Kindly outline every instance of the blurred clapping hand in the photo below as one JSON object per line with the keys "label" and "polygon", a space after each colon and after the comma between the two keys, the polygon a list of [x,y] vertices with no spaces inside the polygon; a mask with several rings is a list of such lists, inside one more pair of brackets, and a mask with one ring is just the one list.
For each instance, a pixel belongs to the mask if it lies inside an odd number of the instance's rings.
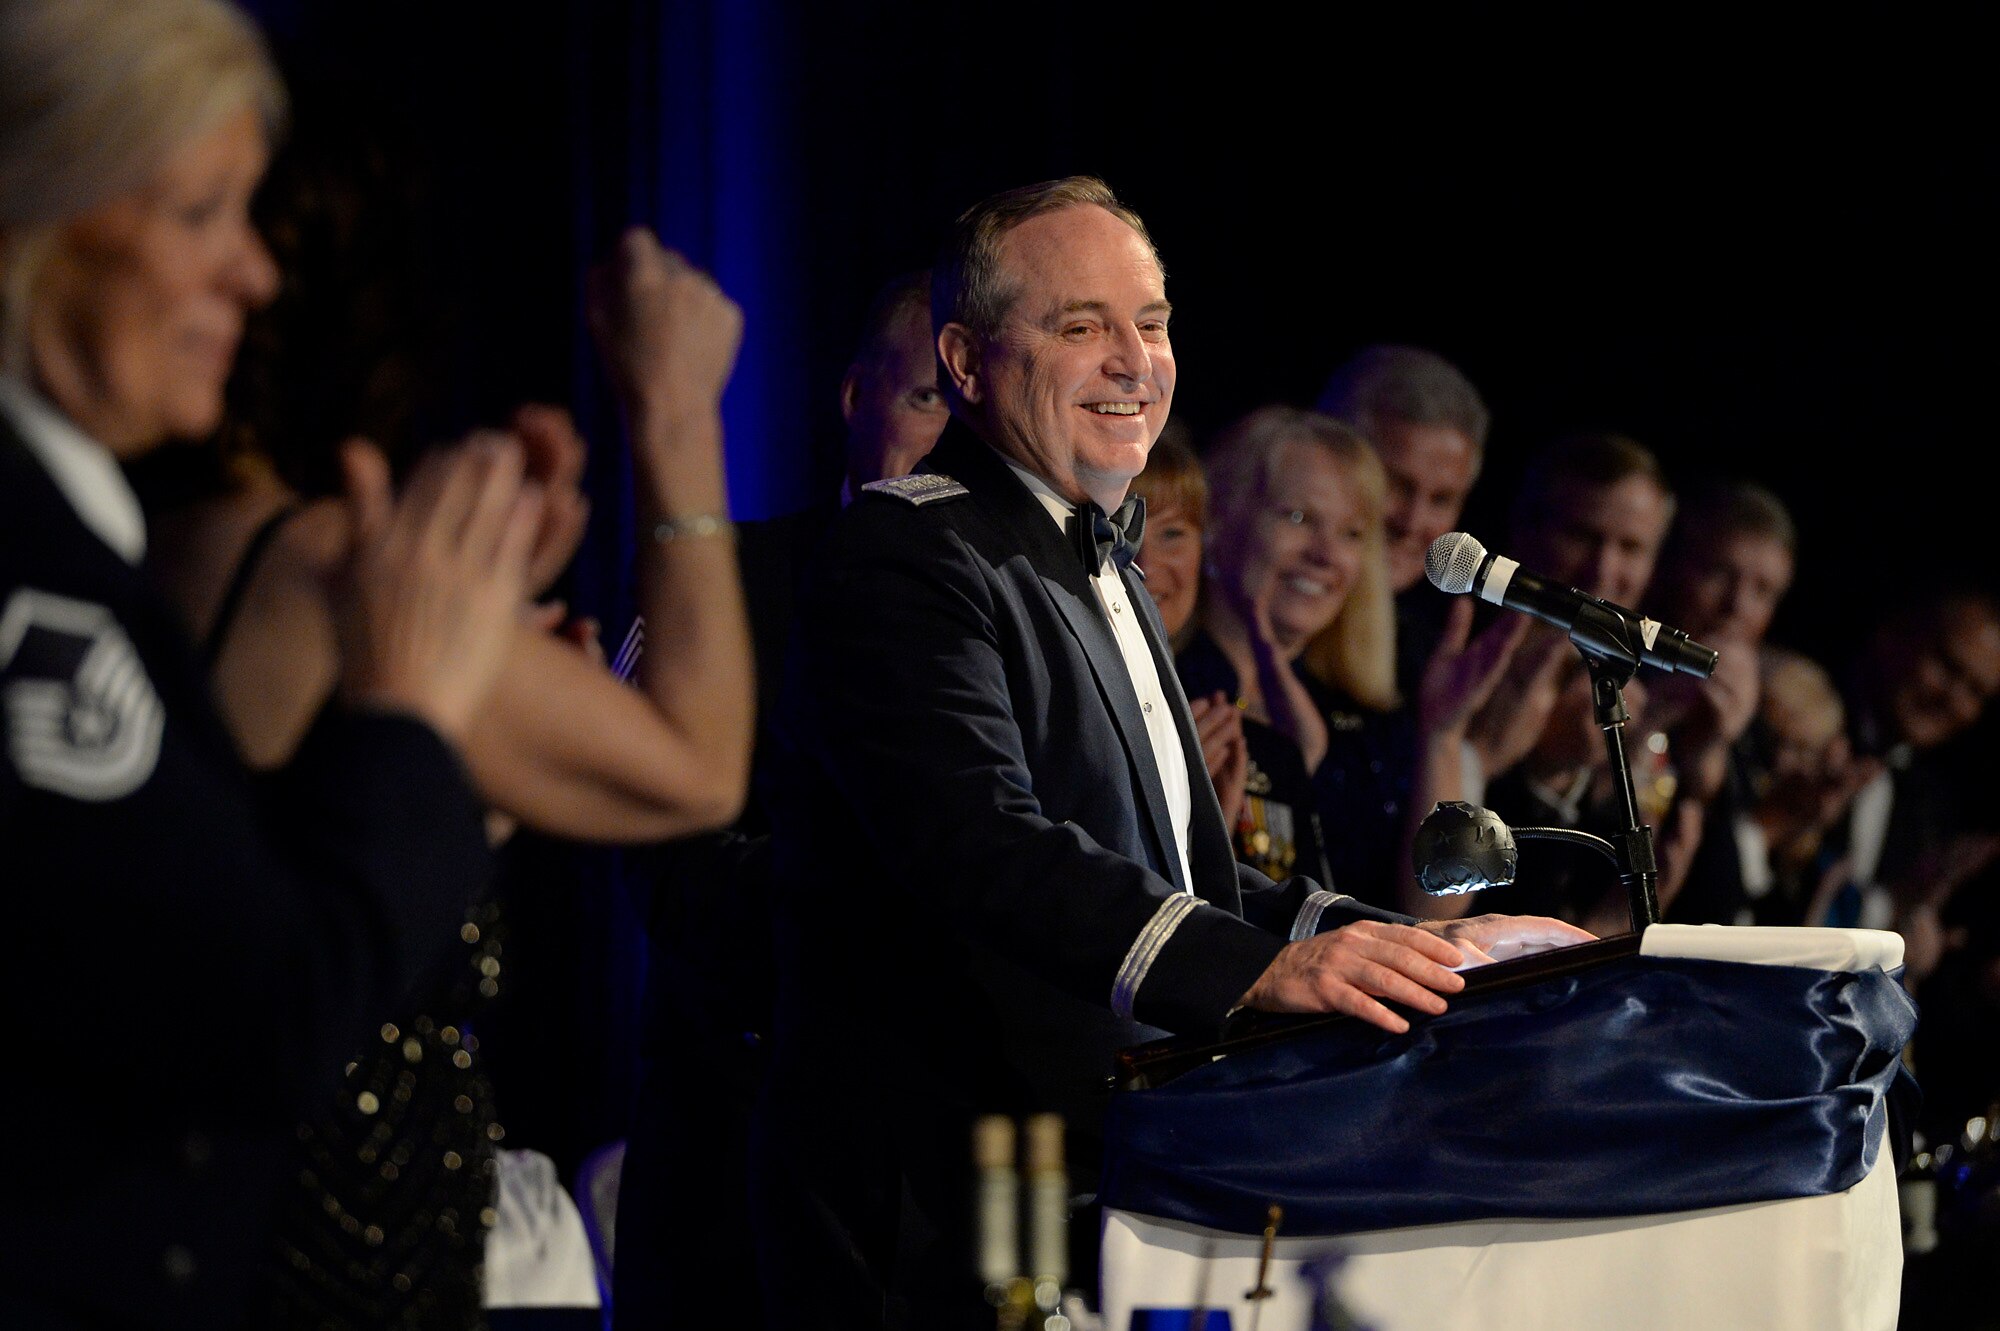
{"label": "blurred clapping hand", "polygon": [[530,558],[543,515],[543,490],[526,477],[524,450],[514,437],[482,431],[464,445],[426,459],[399,497],[392,494],[387,461],[372,444],[355,439],[341,453],[353,539],[338,602],[342,694],[354,705],[406,712],[422,718],[447,737],[459,742],[499,677],[527,590]]}
{"label": "blurred clapping hand", "polygon": [[1233,830],[1236,826],[1243,806],[1249,763],[1241,710],[1220,690],[1210,695],[1191,699],[1190,708],[1202,749],[1205,765],[1216,792],[1226,828]]}

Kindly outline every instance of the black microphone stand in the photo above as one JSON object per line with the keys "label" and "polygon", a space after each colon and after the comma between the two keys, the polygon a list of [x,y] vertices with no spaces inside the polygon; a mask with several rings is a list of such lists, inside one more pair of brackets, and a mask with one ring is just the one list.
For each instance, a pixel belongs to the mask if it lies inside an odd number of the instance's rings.
{"label": "black microphone stand", "polygon": [[[1652,829],[1640,823],[1637,799],[1621,733],[1630,718],[1622,692],[1641,664],[1639,644],[1631,640],[1638,629],[1622,616],[1594,605],[1586,605],[1569,636],[1582,654],[1591,680],[1594,721],[1604,734],[1609,767],[1622,813],[1622,829],[1609,838],[1609,849],[1627,893],[1632,929],[1636,933],[1659,920],[1656,888],[1658,875]],[[1517,829],[1518,836],[1557,829]],[[1546,839],[1578,840],[1578,833],[1567,837]]]}

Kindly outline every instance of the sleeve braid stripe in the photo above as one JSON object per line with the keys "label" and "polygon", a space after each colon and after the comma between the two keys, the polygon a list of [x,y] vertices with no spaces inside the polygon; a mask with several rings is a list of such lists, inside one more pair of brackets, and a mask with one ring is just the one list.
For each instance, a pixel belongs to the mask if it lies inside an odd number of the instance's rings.
{"label": "sleeve braid stripe", "polygon": [[1290,935],[1290,940],[1295,942],[1315,936],[1319,930],[1321,917],[1328,906],[1354,898],[1319,888],[1307,896],[1295,920]]}
{"label": "sleeve braid stripe", "polygon": [[1162,904],[1134,942],[1125,957],[1115,980],[1111,998],[1111,1010],[1121,1018],[1132,1019],[1136,995],[1158,954],[1186,916],[1203,903],[1200,898],[1187,894],[1178,894]]}

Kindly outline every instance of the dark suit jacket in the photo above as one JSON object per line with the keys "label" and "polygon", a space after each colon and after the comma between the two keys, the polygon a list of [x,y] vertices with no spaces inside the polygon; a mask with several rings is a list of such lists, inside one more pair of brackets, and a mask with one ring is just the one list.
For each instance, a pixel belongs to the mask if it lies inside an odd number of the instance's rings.
{"label": "dark suit jacket", "polygon": [[[1139,614],[1178,729],[1192,787],[1191,884],[1185,884],[1141,710],[1102,604],[1060,527],[992,450],[954,423],[924,466],[960,481],[971,493],[921,504],[868,493],[835,524],[817,583],[802,607],[784,703],[776,840],[780,988],[766,1158],[775,1176],[808,1180],[822,1250],[845,1243],[864,1274],[855,1287],[886,1289],[891,1325],[899,1292],[923,1302],[926,1280],[971,1289],[970,1258],[956,1242],[970,1160],[967,1124],[973,1113],[1060,1110],[1076,1138],[1094,1136],[1115,1050],[1161,1031],[1212,1030],[1281,948],[1313,884],[1298,878],[1279,885],[1235,862],[1156,611],[1135,570],[1125,572],[1126,612]],[[816,1241],[774,1219],[767,1231],[786,1279],[812,1265],[799,1249]],[[1113,1012],[1114,985],[1131,978],[1153,945],[1128,1017]],[[1325,923],[1394,917],[1346,902],[1327,909]],[[1161,925],[1186,887],[1203,901],[1164,936]]]}
{"label": "dark suit jacket", "polygon": [[[302,1111],[330,1094],[342,1067],[409,983],[449,945],[489,866],[480,807],[453,752],[426,726],[401,716],[330,713],[270,790],[256,790],[208,700],[208,682],[167,603],[87,527],[0,417],[0,872],[13,944],[0,971],[0,1001],[13,1026],[4,1085],[15,1129],[0,1206],[0,1326],[236,1327],[247,1319],[250,1279],[273,1242],[271,1215]],[[140,741],[121,781],[64,789],[50,751],[83,768],[148,731],[157,718],[157,747]],[[67,740],[35,739],[40,697],[67,718]],[[93,684],[92,658],[118,663]]]}

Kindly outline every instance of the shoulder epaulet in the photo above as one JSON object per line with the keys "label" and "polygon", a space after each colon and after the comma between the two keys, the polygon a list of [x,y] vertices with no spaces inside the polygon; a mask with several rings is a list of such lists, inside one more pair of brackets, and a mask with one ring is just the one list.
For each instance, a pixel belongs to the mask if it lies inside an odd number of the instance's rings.
{"label": "shoulder epaulet", "polygon": [[877,493],[898,499],[913,506],[920,506],[942,500],[957,498],[969,494],[967,487],[948,476],[937,473],[920,473],[870,482],[862,487],[864,493]]}

